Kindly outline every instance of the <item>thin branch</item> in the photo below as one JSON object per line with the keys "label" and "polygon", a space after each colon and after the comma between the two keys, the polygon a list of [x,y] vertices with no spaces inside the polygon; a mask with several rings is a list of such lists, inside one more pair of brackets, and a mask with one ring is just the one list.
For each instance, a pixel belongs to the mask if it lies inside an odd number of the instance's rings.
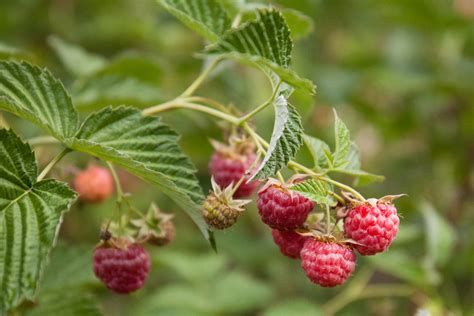
{"label": "thin branch", "polygon": [[64,148],[62,151],[49,162],[39,175],[37,179],[38,182],[44,179],[44,178],[52,169],[65,155],[71,151],[72,150],[68,148]]}
{"label": "thin branch", "polygon": [[191,84],[179,97],[179,98],[183,98],[189,96],[191,96],[199,87],[205,80],[209,75],[222,60],[222,58],[217,57],[211,62]]}

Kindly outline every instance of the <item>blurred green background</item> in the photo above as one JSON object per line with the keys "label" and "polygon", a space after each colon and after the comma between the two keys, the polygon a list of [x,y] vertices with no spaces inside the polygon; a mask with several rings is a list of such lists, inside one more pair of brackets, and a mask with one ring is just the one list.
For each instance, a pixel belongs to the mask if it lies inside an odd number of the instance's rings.
{"label": "blurred green background", "polygon": [[[160,193],[130,176],[124,175],[125,188],[134,194],[133,201],[144,210],[155,200],[163,210],[176,213],[177,239],[165,249],[149,249],[154,260],[151,277],[143,291],[126,297],[111,294],[93,276],[90,260],[101,222],[115,210],[113,200],[98,206],[78,204],[68,213],[61,231],[59,246],[55,249],[41,289],[38,307],[27,310],[29,315],[60,315],[65,305],[76,305],[80,315],[156,315],[256,315],[269,316],[292,315],[411,315],[430,311],[432,315],[474,315],[474,0],[401,0],[387,1],[365,0],[281,0],[270,4],[300,11],[308,17],[294,47],[293,66],[302,76],[312,79],[319,88],[315,97],[299,94],[293,96],[293,103],[304,117],[305,132],[331,142],[333,129],[332,106],[347,124],[361,150],[363,169],[386,176],[386,181],[360,188],[367,198],[406,192],[410,196],[396,201],[402,218],[399,235],[389,252],[370,258],[359,257],[356,273],[346,284],[334,289],[324,289],[308,283],[298,263],[283,257],[273,243],[269,229],[260,222],[254,202],[234,227],[216,235],[219,253],[215,254],[187,217]],[[65,83],[79,109],[85,113],[108,104],[152,105],[175,97],[196,77],[203,64],[196,55],[206,43],[151,0],[1,0],[0,5],[0,58],[25,59],[48,68]],[[243,111],[261,103],[270,93],[268,83],[255,69],[228,62],[214,78],[200,89],[199,94],[233,104]],[[199,169],[199,177],[206,190],[209,186],[207,163],[212,150],[207,138],[220,138],[220,130],[212,120],[198,113],[172,112],[163,117],[183,135],[181,144]],[[82,167],[91,161],[87,156],[69,155],[56,170],[56,176],[69,180],[72,166]],[[25,137],[38,136],[41,132],[29,124],[3,113],[3,121]],[[271,110],[257,116],[259,133],[270,136],[273,120]],[[48,161],[56,150],[53,146],[36,149],[39,162]],[[78,45],[96,56],[83,63],[76,48],[66,43]],[[299,159],[309,162],[304,150]],[[97,65],[106,66],[98,72]]]}

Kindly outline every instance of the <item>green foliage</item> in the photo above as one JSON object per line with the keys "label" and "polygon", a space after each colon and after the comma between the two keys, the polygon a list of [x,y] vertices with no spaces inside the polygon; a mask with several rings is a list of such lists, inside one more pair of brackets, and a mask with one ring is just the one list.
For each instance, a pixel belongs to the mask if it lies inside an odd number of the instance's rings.
{"label": "green foliage", "polygon": [[304,134],[303,137],[304,142],[306,146],[309,150],[313,159],[315,165],[315,169],[319,171],[329,168],[332,163],[332,156],[329,145],[328,145],[323,141],[319,139],[309,135]]}
{"label": "green foliage", "polygon": [[329,193],[333,190],[331,186],[326,182],[314,179],[309,179],[302,182],[296,184],[290,187],[291,190],[299,193],[303,196],[313,201],[318,204],[322,205],[335,206],[336,202],[332,195]]}
{"label": "green foliage", "polygon": [[[163,263],[169,268],[175,270],[180,275],[193,283],[176,282],[176,284],[163,287],[155,294],[148,297],[133,311],[134,315],[142,316],[149,315],[221,315],[225,313],[245,313],[266,305],[273,295],[272,289],[267,285],[244,273],[224,269],[226,261],[224,256],[216,257],[212,254],[204,255],[182,255],[165,252],[161,255],[156,256],[156,260]],[[202,284],[207,284],[203,288]]]}
{"label": "green foliage", "polygon": [[333,155],[332,164],[333,168],[344,168],[349,162],[348,157],[350,149],[351,149],[350,134],[349,130],[342,120],[338,116],[336,112],[335,112],[335,149]]}
{"label": "green foliage", "polygon": [[34,156],[29,146],[21,141],[14,133],[4,130],[0,130],[0,159],[2,163],[0,169],[0,288],[2,295],[0,301],[0,314],[4,315],[6,311],[16,306],[26,299],[30,300],[34,298],[43,269],[47,261],[47,256],[54,244],[63,213],[68,210],[71,204],[76,199],[76,194],[63,183],[50,179],[37,182],[37,168]]}
{"label": "green foliage", "polygon": [[312,302],[300,299],[293,300],[280,303],[275,306],[269,308],[262,316],[285,316],[289,315],[308,316],[319,316],[323,314],[320,308]]}
{"label": "green foliage", "polygon": [[223,57],[234,58],[259,65],[270,69],[280,77],[284,81],[298,89],[304,89],[309,92],[314,93],[315,88],[311,81],[301,78],[294,72],[288,68],[290,64],[292,47],[293,46],[289,28],[280,12],[273,10],[259,12],[257,20],[250,22],[244,24],[238,28],[228,31],[216,44],[209,46],[206,50],[206,54],[225,56]]}
{"label": "green foliage", "polygon": [[314,24],[311,18],[299,11],[285,8],[281,10],[281,11],[284,18],[291,32],[292,39],[297,39],[307,37],[313,30]]}
{"label": "green foliage", "polygon": [[79,122],[78,116],[72,104],[70,97],[59,80],[55,79],[50,72],[24,62],[20,63],[14,62],[0,62],[0,109],[8,111],[23,118],[31,121],[50,133],[55,137],[62,141],[74,136],[77,131]]}
{"label": "green foliage", "polygon": [[330,147],[323,141],[317,138],[308,135],[304,135],[303,139],[311,154],[315,165],[314,169],[318,171],[329,172],[334,172],[353,176],[356,180],[356,184],[363,185],[384,180],[383,176],[372,174],[365,171],[361,170],[361,166],[358,146],[351,140],[349,130],[345,124],[338,116],[335,111],[335,147],[334,152],[331,152]]}
{"label": "green foliage", "polygon": [[81,47],[64,41],[58,37],[53,36],[49,38],[49,44],[55,51],[58,55],[62,63],[73,75],[77,76],[81,76],[88,75],[102,68],[106,64],[106,60],[102,56],[90,53]]}
{"label": "green foliage", "polygon": [[99,109],[111,105],[117,106],[127,104],[133,104],[137,106],[148,105],[160,102],[162,98],[162,94],[158,86],[161,82],[163,71],[159,62],[150,56],[137,53],[125,53],[108,60],[101,56],[89,52],[79,46],[67,42],[57,37],[49,37],[50,45],[59,57],[63,65],[76,77],[71,89],[72,98],[77,109],[83,111]]}
{"label": "green foliage", "polygon": [[168,10],[172,14],[182,21],[186,25],[211,41],[216,41],[231,27],[231,22],[225,10],[220,3],[214,0],[187,1],[185,0],[158,0],[158,2]]}
{"label": "green foliage", "polygon": [[259,167],[253,176],[253,178],[258,178],[260,179],[275,175],[283,167],[294,157],[302,144],[302,135],[303,131],[300,117],[296,110],[281,94],[274,102],[275,114],[275,120],[273,132],[267,152]]}
{"label": "green foliage", "polygon": [[102,316],[103,314],[96,299],[94,298],[92,294],[84,294],[83,292],[75,291],[69,291],[67,292],[59,290],[54,292],[48,292],[45,294],[40,296],[38,303],[38,307],[27,311],[25,315],[28,316],[61,315],[68,316]]}
{"label": "green foliage", "polygon": [[187,157],[183,155],[177,143],[178,136],[157,118],[143,116],[138,110],[131,108],[107,109],[91,114],[78,129],[78,115],[64,87],[47,71],[26,63],[2,62],[0,66],[0,107],[37,124],[48,131],[71,149],[82,151],[115,163],[142,178],[156,185],[186,211],[193,219],[206,237],[209,236],[203,220],[198,214],[199,204],[204,198],[197,180],[194,175],[195,169]]}
{"label": "green foliage", "polygon": [[115,164],[125,169],[158,187],[162,192],[171,198],[187,212],[206,236],[208,231],[200,214],[200,204],[204,197],[198,182],[194,175],[195,169],[190,160],[181,151],[178,145],[178,135],[173,131],[157,117],[145,117],[136,108],[120,107],[115,109],[107,108],[92,114],[84,121],[77,136],[66,144],[72,149],[84,152]]}

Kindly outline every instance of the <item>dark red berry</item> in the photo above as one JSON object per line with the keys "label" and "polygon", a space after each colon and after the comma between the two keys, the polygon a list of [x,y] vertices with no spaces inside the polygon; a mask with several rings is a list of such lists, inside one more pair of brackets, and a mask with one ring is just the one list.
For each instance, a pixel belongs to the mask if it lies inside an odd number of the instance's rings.
{"label": "dark red berry", "polygon": [[357,243],[352,246],[362,255],[373,255],[377,253],[385,251],[390,245],[398,232],[399,226],[399,218],[397,214],[397,210],[393,204],[387,202],[379,201],[374,205],[365,202],[350,209],[345,219],[344,226],[346,236]]}
{"label": "dark red berry", "polygon": [[257,206],[263,222],[273,228],[285,230],[295,229],[302,226],[308,215],[312,210],[315,203],[295,192],[291,192],[277,184],[271,184],[259,192],[257,200]]}
{"label": "dark red berry", "polygon": [[85,170],[78,172],[74,180],[74,188],[79,194],[81,200],[92,203],[96,203],[101,202],[105,200],[110,197],[114,190],[114,182],[112,177],[110,173],[107,169],[101,167],[95,166],[90,166]]}
{"label": "dark red berry", "polygon": [[95,275],[111,290],[118,293],[125,294],[135,291],[143,287],[145,281],[148,275],[150,267],[150,258],[145,249],[138,245],[133,244],[128,246],[124,249],[113,247],[109,247],[105,246],[96,248],[93,258],[93,263]]}
{"label": "dark red berry", "polygon": [[344,283],[355,269],[356,256],[354,252],[350,247],[334,242],[325,242],[312,239],[307,239],[301,252],[302,267],[305,273],[311,282],[318,284],[324,287],[333,287]]}
{"label": "dark red berry", "polygon": [[308,237],[303,236],[293,231],[281,231],[276,229],[272,229],[272,234],[275,244],[277,244],[282,254],[286,256],[291,258],[296,259],[300,258],[300,252],[303,247],[305,242]]}
{"label": "dark red berry", "polygon": [[[254,153],[236,154],[238,153],[229,154],[225,152],[216,151],[212,156],[209,165],[209,170],[215,181],[220,187],[224,188],[228,186],[232,183],[237,184],[241,178],[245,175],[246,171],[250,168],[256,159],[256,155]],[[250,176],[245,176],[244,180],[236,191],[233,196],[236,198],[246,197],[251,195],[255,191],[259,184],[257,180],[246,183]]]}

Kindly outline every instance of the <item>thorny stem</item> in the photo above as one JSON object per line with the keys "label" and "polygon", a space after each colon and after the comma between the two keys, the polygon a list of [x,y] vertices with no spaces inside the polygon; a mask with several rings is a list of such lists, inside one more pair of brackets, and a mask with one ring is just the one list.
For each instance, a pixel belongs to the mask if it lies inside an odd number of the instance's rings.
{"label": "thorny stem", "polygon": [[42,170],[37,179],[38,182],[44,179],[44,178],[51,170],[65,155],[71,151],[72,150],[68,148],[64,148],[61,152],[50,161],[46,167]]}
{"label": "thorny stem", "polygon": [[215,68],[222,60],[222,58],[217,57],[208,65],[207,66],[195,80],[178,98],[183,98],[192,95],[199,87]]}

